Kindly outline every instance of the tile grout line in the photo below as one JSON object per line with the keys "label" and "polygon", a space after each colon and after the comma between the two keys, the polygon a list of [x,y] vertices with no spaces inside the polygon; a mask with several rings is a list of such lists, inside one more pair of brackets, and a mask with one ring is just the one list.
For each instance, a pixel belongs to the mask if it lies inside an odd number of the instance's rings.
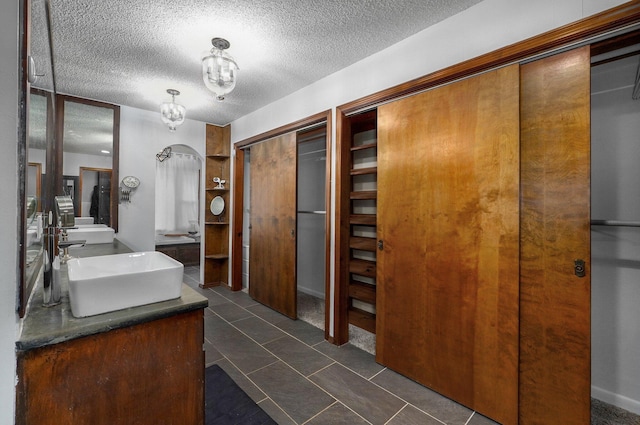
{"label": "tile grout line", "polygon": [[[298,424],[285,410],[274,401],[271,397],[268,396],[264,399],[266,400],[270,400],[273,404],[278,409],[288,418],[295,424]],[[266,411],[264,412],[270,417]]]}
{"label": "tile grout line", "polygon": [[[246,373],[239,368],[234,362],[225,355],[221,353],[223,357],[223,359],[227,361],[235,368],[264,395],[264,398],[257,402],[256,403],[258,404],[266,400],[270,400],[275,406],[295,424],[298,424],[278,403],[269,396],[267,392],[262,389],[249,375],[259,371],[280,362],[287,366],[299,374],[305,379],[317,387],[317,385],[296,370],[283,360],[266,349],[265,349],[276,358],[276,361],[248,373]],[[323,391],[334,399],[334,403],[327,407],[327,408],[340,401],[325,391]],[[309,421],[312,418],[305,420],[305,423]],[[313,416],[313,417],[317,416],[320,412]],[[327,409],[325,407],[321,412]],[[218,361],[211,364],[216,364]],[[322,390],[324,389],[318,387]]]}
{"label": "tile grout line", "polygon": [[409,404],[410,403],[405,402],[405,405],[403,406],[393,415],[385,422],[385,425],[389,424],[393,419],[399,415],[401,411],[405,409]]}
{"label": "tile grout line", "polygon": [[[259,390],[265,397],[255,404],[257,404],[268,399],[281,411],[295,424],[297,423],[282,407],[271,398],[267,392],[266,392],[255,382],[245,373],[231,360],[225,355],[221,353],[224,359],[228,361],[233,367]],[[275,362],[251,372],[252,373],[256,371],[272,365],[279,361],[275,361]],[[234,378],[230,376],[232,380]],[[237,382],[235,383],[240,386]]]}
{"label": "tile grout line", "polygon": [[[244,335],[257,345],[266,351],[278,360],[251,372],[247,374],[243,371],[225,355],[221,353],[225,359],[226,359],[241,373],[251,382],[263,393],[268,396],[269,395],[248,376],[257,371],[273,365],[277,363],[278,361],[282,363],[299,375],[305,380],[325,393],[329,396],[336,401],[340,400],[334,396],[304,375],[293,367],[291,365],[275,354],[255,341],[254,339],[247,335],[241,330],[236,327],[230,322],[220,316],[214,312],[215,315],[219,317],[239,332]],[[338,362],[334,359],[325,355],[326,357],[334,361],[329,366]],[[284,411],[284,409],[274,401],[272,400],[277,407]],[[302,343],[306,345],[310,348],[312,348],[307,344],[299,340]],[[312,374],[308,376],[310,376],[318,372],[317,371]],[[254,314],[250,310],[249,313]],[[293,335],[292,338],[297,339]],[[274,327],[276,325],[270,324]],[[283,329],[282,331],[287,334]],[[327,366],[321,369],[325,369]],[[323,355],[325,354],[321,353],[319,353]]]}
{"label": "tile grout line", "polygon": [[[249,317],[235,320],[231,322],[221,316],[212,310],[214,314],[262,348],[268,352],[281,362],[308,381],[342,404],[347,408],[351,410],[347,405],[330,393],[308,378],[335,364],[338,364],[348,370],[393,396],[404,402],[405,406],[398,410],[392,417],[394,417],[408,405],[410,405],[422,413],[443,424],[447,424],[446,423],[420,408],[414,405],[398,395],[372,381],[376,377],[389,368],[384,368],[369,378],[367,378],[334,358],[316,349],[315,346],[325,343],[326,339],[315,344],[311,345],[303,341],[272,323],[261,317],[227,297],[215,291],[211,288],[208,289],[244,310],[251,315],[259,319],[272,326],[317,352],[333,361],[334,362],[307,376],[304,375],[293,367],[288,363],[241,330],[234,325],[234,322],[251,318]],[[264,391],[229,359],[223,353],[223,357],[231,363],[251,382],[266,395]],[[249,373],[253,373],[277,363],[277,361],[264,366]],[[472,413],[465,424],[467,425],[476,412],[472,411]],[[272,400],[277,407],[284,411],[279,405]],[[261,305],[257,303],[250,306]],[[281,338],[277,338],[272,341],[274,341]],[[360,350],[358,347],[352,346]]]}
{"label": "tile grout line", "polygon": [[383,372],[389,368],[386,367],[382,367],[384,368],[372,376],[367,380],[372,381],[374,379]]}
{"label": "tile grout line", "polygon": [[350,411],[363,420],[368,424],[372,425],[372,422],[369,421],[356,412],[338,399],[335,399],[336,401],[326,408],[319,412],[315,415],[303,423],[303,425],[308,423],[310,421],[318,417],[322,414],[327,411],[332,407],[338,404],[343,406],[348,410]]}
{"label": "tile grout line", "polygon": [[467,420],[464,425],[469,425],[476,412],[474,411],[473,411],[470,416]]}
{"label": "tile grout line", "polygon": [[[369,380],[374,378],[372,377],[368,379],[367,378],[349,367],[343,364],[338,360],[323,353],[312,346],[290,334],[284,330],[269,322],[257,315],[236,303],[234,301],[224,297],[226,299],[248,312],[250,314],[260,319],[273,326],[310,348],[322,355],[334,361],[328,365],[309,375],[308,377],[304,375],[297,370],[281,358],[260,344],[251,337],[241,330],[236,327],[232,322],[230,322],[216,313],[215,314],[219,317],[259,346],[268,352],[281,362],[297,373],[309,382],[315,386],[323,391],[335,400],[339,401],[348,408],[348,406],[341,401],[335,396],[324,389],[310,379],[308,378],[331,366],[335,364],[338,364],[348,370],[386,392],[404,402],[405,402],[405,405],[410,403],[393,393],[388,390]],[[264,391],[251,380],[248,375],[238,368],[239,371],[247,377],[258,388],[264,393]],[[417,409],[440,422],[437,418],[435,418],[431,415],[414,406]],[[252,373],[265,368],[274,364],[275,362],[261,368],[249,373]],[[375,377],[384,370],[384,369],[374,375]],[[320,344],[326,341],[322,341],[314,345]],[[402,408],[393,415],[395,416]],[[225,358],[227,357],[223,355]],[[237,368],[237,366],[233,365]]]}
{"label": "tile grout line", "polygon": [[[251,311],[244,307],[236,303],[232,300],[221,295],[219,295],[226,299],[230,302],[243,309],[254,317],[261,320],[279,330],[285,334],[293,338],[318,352],[323,355],[329,358],[334,359],[317,350],[311,345],[292,334],[263,318],[257,315]],[[214,311],[216,315],[229,324],[245,335],[257,344],[261,346],[264,344],[260,344],[240,329],[235,326],[234,323],[241,320],[248,319],[249,317],[244,318],[235,320],[231,322],[221,316]],[[289,320],[293,320],[284,316],[282,318]],[[258,303],[257,303],[252,305],[248,307],[256,305],[263,305]],[[315,344],[313,345],[321,344],[324,340]],[[218,292],[212,291],[216,294]],[[307,322],[303,322],[307,324]]]}

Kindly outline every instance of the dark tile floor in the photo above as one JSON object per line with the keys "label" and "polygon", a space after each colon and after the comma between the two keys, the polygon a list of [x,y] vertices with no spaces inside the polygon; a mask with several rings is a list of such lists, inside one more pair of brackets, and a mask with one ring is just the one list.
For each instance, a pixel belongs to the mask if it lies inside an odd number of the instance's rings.
{"label": "dark tile floor", "polygon": [[245,292],[233,292],[223,287],[202,290],[198,286],[200,270],[196,267],[186,267],[184,281],[209,299],[209,306],[205,311],[205,344],[207,365],[216,363],[225,370],[239,386],[279,424],[371,424],[408,425],[415,424],[490,425],[494,422],[376,363],[374,356],[348,344],[340,348],[324,341],[324,332],[300,320],[294,321],[254,301]]}
{"label": "dark tile floor", "polygon": [[[345,424],[434,425],[440,424],[463,425],[491,425],[496,423],[376,363],[373,355],[348,344],[338,347],[325,341],[323,331],[301,320],[294,321],[256,302],[243,292],[233,292],[223,287],[202,290],[199,286],[199,267],[186,267],[184,281],[209,299],[209,306],[205,311],[205,335],[206,365],[217,364],[225,370],[237,384],[279,424]],[[592,425],[617,425],[640,424],[640,417],[593,399]]]}

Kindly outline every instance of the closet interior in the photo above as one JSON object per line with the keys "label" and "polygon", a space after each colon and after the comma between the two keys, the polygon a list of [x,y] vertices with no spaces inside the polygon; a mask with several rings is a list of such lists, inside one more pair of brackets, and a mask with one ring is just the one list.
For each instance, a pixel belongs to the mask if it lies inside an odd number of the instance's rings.
{"label": "closet interior", "polygon": [[591,76],[591,211],[592,285],[591,336],[592,340],[591,361],[592,397],[640,415],[640,369],[637,364],[640,357],[640,269],[640,197],[638,193],[640,149],[640,32],[636,31],[616,38],[592,45]]}
{"label": "closet interior", "polygon": [[298,152],[297,157],[297,248],[297,314],[299,319],[308,322],[321,329],[325,330],[325,313],[326,245],[325,241],[327,212],[326,207],[326,193],[325,189],[327,161],[326,126],[297,133]]}
{"label": "closet interior", "polygon": [[[376,330],[376,245],[377,199],[377,110],[371,110],[349,118],[350,136],[350,190],[349,195],[350,215],[344,225],[348,226],[349,242],[347,307],[349,324],[374,334]],[[358,333],[357,329],[351,328],[350,334]]]}

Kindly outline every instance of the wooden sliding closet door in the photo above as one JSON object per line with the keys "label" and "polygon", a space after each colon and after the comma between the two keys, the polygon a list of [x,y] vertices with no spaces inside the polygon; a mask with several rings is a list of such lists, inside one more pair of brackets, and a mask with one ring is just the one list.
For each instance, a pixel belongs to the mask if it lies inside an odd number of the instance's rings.
{"label": "wooden sliding closet door", "polygon": [[294,319],[297,315],[296,278],[296,250],[297,144],[295,131],[260,143],[250,147],[250,218],[249,293],[252,298]]}
{"label": "wooden sliding closet door", "polygon": [[378,238],[383,246],[377,257],[377,361],[504,424],[516,424],[518,419],[518,285],[519,159],[519,67],[514,65],[441,87],[378,107]]}
{"label": "wooden sliding closet door", "polygon": [[[573,51],[549,57],[521,66],[522,170],[521,277],[520,424],[590,424],[590,54],[588,46]],[[584,260],[584,277],[577,276],[575,260]]]}

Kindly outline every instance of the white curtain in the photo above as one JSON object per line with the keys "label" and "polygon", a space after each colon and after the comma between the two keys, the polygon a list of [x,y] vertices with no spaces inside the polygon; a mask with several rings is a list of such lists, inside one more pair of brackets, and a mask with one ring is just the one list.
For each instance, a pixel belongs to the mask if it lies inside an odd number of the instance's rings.
{"label": "white curtain", "polygon": [[156,160],[156,192],[155,225],[157,233],[187,233],[190,221],[198,220],[199,183],[201,162],[195,155],[173,153],[170,157],[161,162]]}

